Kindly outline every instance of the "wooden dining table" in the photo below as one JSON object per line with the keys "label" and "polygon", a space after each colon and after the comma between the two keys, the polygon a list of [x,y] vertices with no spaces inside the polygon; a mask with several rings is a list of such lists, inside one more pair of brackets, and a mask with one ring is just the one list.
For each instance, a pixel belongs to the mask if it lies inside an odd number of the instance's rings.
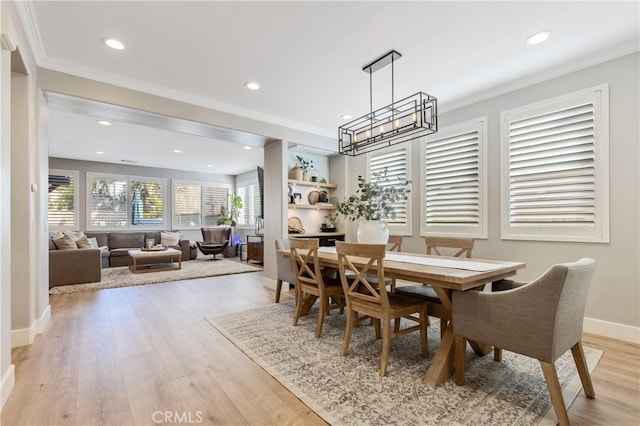
{"label": "wooden dining table", "polygon": [[[421,254],[404,252],[388,252],[383,262],[384,275],[399,280],[403,280],[427,284],[431,285],[442,301],[443,308],[448,314],[452,314],[452,293],[458,291],[466,291],[483,287],[488,283],[515,275],[519,269],[525,268],[526,264],[519,262],[468,258],[462,259],[453,257],[431,256]],[[455,350],[452,320],[447,322],[441,334],[441,342],[426,372],[424,383],[432,387],[439,385],[449,378],[452,372]],[[321,266],[338,269],[338,258],[334,247],[321,247],[318,252],[318,259]],[[478,354],[487,354],[491,348],[479,342],[470,342]],[[363,266],[368,259],[357,257],[352,259],[355,266]],[[285,249],[282,254],[290,254]]]}

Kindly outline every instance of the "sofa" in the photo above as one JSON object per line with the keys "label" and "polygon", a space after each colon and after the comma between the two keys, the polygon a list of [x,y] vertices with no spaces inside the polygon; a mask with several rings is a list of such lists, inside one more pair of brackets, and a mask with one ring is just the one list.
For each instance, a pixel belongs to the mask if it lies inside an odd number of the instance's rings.
{"label": "sofa", "polygon": [[[102,267],[128,266],[128,251],[131,249],[144,247],[148,239],[153,239],[156,244],[163,244],[169,247],[182,251],[182,261],[194,259],[197,255],[197,249],[191,245],[189,240],[178,240],[178,245],[167,244],[163,243],[162,235],[163,231],[134,232],[117,231],[113,232],[86,232],[85,235],[89,238],[96,238],[99,247],[106,247],[102,253]],[[157,260],[152,261],[157,263]]]}
{"label": "sofa", "polygon": [[[49,240],[49,288],[56,286],[74,284],[97,282],[101,281],[101,268],[120,266],[127,266],[129,260],[128,253],[130,249],[143,247],[148,239],[154,239],[156,244],[163,243],[163,231],[136,232],[116,231],[114,232],[85,232],[86,239],[95,239],[96,244],[92,243],[90,247],[80,244],[75,245],[67,241],[68,247],[55,245],[54,237],[59,234],[51,234]],[[187,240],[178,239],[177,244],[168,246],[182,251],[182,261],[196,259],[198,249]],[[65,233],[72,240],[78,241],[79,232]],[[158,262],[157,258],[148,261]],[[98,248],[93,248],[95,244]]]}

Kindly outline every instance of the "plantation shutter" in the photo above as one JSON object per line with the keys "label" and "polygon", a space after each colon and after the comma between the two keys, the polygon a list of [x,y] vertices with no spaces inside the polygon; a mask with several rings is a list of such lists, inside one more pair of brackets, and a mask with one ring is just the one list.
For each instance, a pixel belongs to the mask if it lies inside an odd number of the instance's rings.
{"label": "plantation shutter", "polygon": [[177,228],[181,226],[188,226],[197,227],[201,226],[201,186],[197,184],[177,183],[173,183],[173,227]]}
{"label": "plantation shutter", "polygon": [[237,194],[242,200],[243,206],[240,210],[240,216],[239,221],[241,225],[255,225],[258,216],[260,211],[260,194],[259,185],[256,183],[248,183],[237,188]]}
{"label": "plantation shutter", "polygon": [[421,178],[423,183],[421,195],[421,236],[436,235],[487,238],[487,168],[486,164],[487,138],[487,117],[480,117],[441,129],[438,134],[423,139],[421,146],[422,163]]}
{"label": "plantation shutter", "polygon": [[567,224],[594,224],[595,220],[594,122],[594,103],[588,103],[550,113],[521,120],[515,120],[509,123],[509,158],[510,224],[562,223]]}
{"label": "plantation shutter", "polygon": [[51,170],[48,179],[48,222],[50,230],[55,230],[68,229],[75,230],[79,229],[77,221],[77,217],[76,198],[77,200],[76,188],[78,172],[72,171]]}
{"label": "plantation shutter", "polygon": [[502,113],[502,134],[504,151],[503,158],[507,172],[503,182],[503,238],[572,241],[608,242],[608,87],[604,85],[571,94],[551,100]]}
{"label": "plantation shutter", "polygon": [[127,210],[128,182],[125,178],[114,176],[99,176],[88,173],[89,199],[88,229],[110,229],[126,227],[128,215]]}
{"label": "plantation shutter", "polygon": [[204,225],[207,226],[216,226],[218,220],[221,216],[220,209],[223,206],[228,207],[229,201],[229,190],[225,187],[203,186],[203,203]]}
{"label": "plantation shutter", "polygon": [[[390,186],[397,185],[398,180],[404,181],[409,180],[408,159],[408,152],[407,147],[390,151],[386,151],[371,155],[369,168],[370,176],[374,173],[382,173],[386,167],[388,180],[389,181],[382,183],[382,186]],[[394,207],[396,213],[396,217],[387,221],[389,225],[404,226],[408,226],[408,215],[409,209],[408,204],[408,200],[390,204]]]}
{"label": "plantation shutter", "polygon": [[480,225],[480,167],[479,130],[474,130],[445,138],[426,142],[425,157],[425,220],[427,226],[440,224],[453,225],[467,224]]}

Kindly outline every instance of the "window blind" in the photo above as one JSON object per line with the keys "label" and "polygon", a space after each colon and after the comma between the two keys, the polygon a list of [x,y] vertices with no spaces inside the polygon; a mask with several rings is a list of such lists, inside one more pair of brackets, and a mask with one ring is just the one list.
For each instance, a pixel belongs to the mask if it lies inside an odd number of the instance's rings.
{"label": "window blind", "polygon": [[595,224],[594,113],[594,106],[592,102],[509,123],[509,190],[510,194],[509,215],[511,224],[551,224],[555,223],[570,224]]}
{"label": "window blind", "polygon": [[77,195],[76,188],[78,172],[72,171],[51,170],[48,179],[48,221],[50,230],[70,229],[75,230],[79,229],[77,221],[77,212],[76,203]]}
{"label": "window blind", "polygon": [[176,228],[183,226],[201,227],[201,186],[197,184],[178,183],[174,182],[173,187],[173,227]]}
{"label": "window blind", "polygon": [[609,242],[608,149],[609,118],[608,99],[608,85],[604,84],[534,104],[507,111],[501,113],[502,164],[504,172],[502,178],[502,238],[553,241]]}
{"label": "window blind", "polygon": [[464,224],[480,225],[480,138],[478,128],[470,131],[439,139],[426,142],[424,163],[425,171],[425,222],[427,226],[439,224],[455,225]]}
{"label": "window blind", "polygon": [[227,187],[203,186],[203,223],[207,226],[216,226],[219,218],[221,217],[220,210],[222,206],[228,207],[229,199],[229,191]]}
{"label": "window blind", "polygon": [[[387,173],[388,181],[381,184],[381,186],[395,186],[399,180],[402,181],[410,180],[408,166],[408,150],[405,146],[404,148],[381,152],[370,156],[369,175],[382,172],[386,169]],[[394,208],[396,213],[396,217],[387,221],[389,225],[408,226],[409,199],[391,204]]]}

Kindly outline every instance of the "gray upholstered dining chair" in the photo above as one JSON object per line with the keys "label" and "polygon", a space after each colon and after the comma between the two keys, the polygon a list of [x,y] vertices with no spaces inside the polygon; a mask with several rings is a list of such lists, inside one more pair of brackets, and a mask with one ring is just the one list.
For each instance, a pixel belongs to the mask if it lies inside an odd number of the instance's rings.
{"label": "gray upholstered dining chair", "polygon": [[589,288],[595,267],[594,259],[584,258],[575,262],[554,265],[540,277],[529,283],[519,283],[503,280],[498,291],[489,292],[473,291],[453,293],[453,331],[455,336],[456,352],[455,366],[457,383],[463,385],[464,381],[466,339],[479,341],[496,347],[531,357],[539,360],[559,424],[568,426],[569,420],[554,362],[559,357],[571,348],[572,353],[586,396],[594,399],[595,394],[581,343],[584,312]]}
{"label": "gray upholstered dining chair", "polygon": [[296,281],[296,277],[292,267],[290,257],[277,252],[280,250],[290,250],[288,239],[276,239],[275,242],[277,266],[277,278],[275,299],[275,303],[279,303],[283,282],[295,285]]}

